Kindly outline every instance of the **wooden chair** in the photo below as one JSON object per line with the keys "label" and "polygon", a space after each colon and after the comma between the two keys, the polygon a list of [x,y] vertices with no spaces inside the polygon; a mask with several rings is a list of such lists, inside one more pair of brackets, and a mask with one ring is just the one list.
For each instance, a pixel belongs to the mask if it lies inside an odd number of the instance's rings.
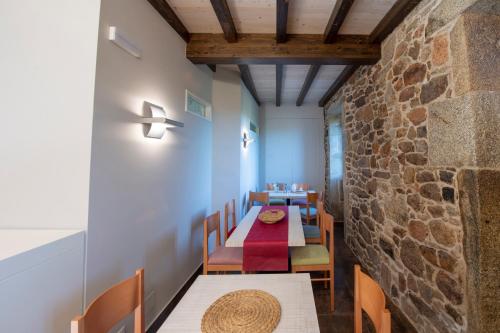
{"label": "wooden chair", "polygon": [[134,312],[134,333],[145,333],[144,318],[144,269],[136,270],[135,276],[123,281],[104,292],[90,304],[83,315],[75,317],[71,322],[71,333],[94,333],[107,332],[115,325],[129,314]]}
{"label": "wooden chair", "polygon": [[[238,247],[221,247],[220,230],[220,213],[218,210],[217,212],[207,217],[204,221],[203,259],[203,274],[207,275],[209,271],[214,271],[218,272],[223,271],[238,271],[242,272],[243,256],[243,249]],[[208,254],[208,243],[210,234],[215,231],[216,233],[216,240],[215,249],[212,253]]]}
{"label": "wooden chair", "polygon": [[[225,242],[236,228],[236,216],[235,203],[235,199],[231,199],[233,200],[225,204],[224,213],[224,242]],[[229,226],[229,219],[231,216],[231,226]]]}
{"label": "wooden chair", "polygon": [[326,234],[327,232],[329,237],[328,242],[328,248],[322,244],[312,244],[301,247],[293,247],[291,250],[291,256],[292,272],[324,272],[324,278],[312,278],[311,281],[324,281],[326,285],[329,281],[330,291],[330,309],[333,313],[334,307],[334,243],[333,220],[332,216],[323,211],[321,219],[323,226],[323,231],[322,239],[326,241]]}
{"label": "wooden chair", "polygon": [[[309,191],[310,189],[310,188],[309,184],[305,183],[298,183],[294,184],[298,192],[300,190],[305,191]],[[298,205],[302,207],[305,207],[307,203],[307,200],[305,199],[295,199],[291,201],[291,205]]]}
{"label": "wooden chair", "polygon": [[[274,206],[286,206],[287,204],[287,200],[283,198],[270,198],[269,201],[269,205]],[[286,184],[284,183],[277,183],[277,189],[282,192],[286,191]],[[271,190],[274,190],[274,184],[271,185],[273,185],[273,189]]]}
{"label": "wooden chair", "polygon": [[355,270],[354,303],[354,316],[355,318],[354,333],[362,333],[362,310],[365,310],[374,325],[376,333],[391,333],[391,317],[390,313],[386,308],[384,293],[379,285],[366,274],[362,272],[359,265],[355,265]]}
{"label": "wooden chair", "polygon": [[248,204],[250,209],[256,204],[254,203],[258,203],[265,206],[270,204],[269,203],[269,193],[267,192],[254,192],[250,191],[249,194],[249,199]]}
{"label": "wooden chair", "polygon": [[310,224],[310,220],[316,219],[316,226],[318,223],[318,219],[317,207],[315,207],[318,201],[318,193],[314,192],[315,193],[307,193],[306,200],[306,206],[302,208],[300,208],[301,217],[306,220],[306,224]]}
{"label": "wooden chair", "polygon": [[324,208],[322,200],[318,200],[316,207],[317,207],[317,225],[309,225],[311,224],[302,225],[306,243],[309,244],[323,244],[324,242],[322,235],[322,219],[321,219]]}

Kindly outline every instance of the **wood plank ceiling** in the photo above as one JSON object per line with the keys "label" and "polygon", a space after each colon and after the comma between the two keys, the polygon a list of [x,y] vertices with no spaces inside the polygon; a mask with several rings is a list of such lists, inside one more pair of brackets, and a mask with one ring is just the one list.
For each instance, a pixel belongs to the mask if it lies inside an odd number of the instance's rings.
{"label": "wood plank ceiling", "polygon": [[380,57],[380,43],[421,0],[147,0],[179,34],[187,42],[186,55],[193,63],[206,64],[214,70],[216,65],[241,71],[243,81],[258,103],[294,104],[298,105],[311,104],[324,105],[361,64],[374,64]]}

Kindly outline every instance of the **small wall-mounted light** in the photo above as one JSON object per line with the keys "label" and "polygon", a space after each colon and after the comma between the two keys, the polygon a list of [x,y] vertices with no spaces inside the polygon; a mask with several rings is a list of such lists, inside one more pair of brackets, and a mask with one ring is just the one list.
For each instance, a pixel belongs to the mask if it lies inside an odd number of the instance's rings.
{"label": "small wall-mounted light", "polygon": [[243,147],[246,148],[247,148],[249,144],[255,141],[255,140],[250,138],[247,133],[244,133],[243,136]]}
{"label": "small wall-mounted light", "polygon": [[164,110],[163,107],[148,102],[144,102],[145,111],[149,117],[142,118],[142,123],[148,125],[149,127],[146,132],[146,136],[153,138],[161,139],[167,128],[178,127],[184,127],[184,123],[168,119]]}
{"label": "small wall-mounted light", "polygon": [[137,58],[141,58],[141,55],[142,51],[131,42],[120,32],[118,30],[116,26],[110,26],[109,29],[108,39],[111,41],[131,55]]}

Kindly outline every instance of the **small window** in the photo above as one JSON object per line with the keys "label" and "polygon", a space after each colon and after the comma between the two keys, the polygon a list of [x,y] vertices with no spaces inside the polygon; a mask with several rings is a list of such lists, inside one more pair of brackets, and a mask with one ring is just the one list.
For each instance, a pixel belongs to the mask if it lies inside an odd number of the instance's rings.
{"label": "small window", "polygon": [[186,100],[185,111],[208,120],[211,120],[211,105],[207,102],[200,98],[201,97],[196,96],[188,90],[186,90]]}
{"label": "small window", "polygon": [[258,136],[259,132],[259,129],[257,125],[255,123],[251,122],[250,123],[250,131],[256,133]]}

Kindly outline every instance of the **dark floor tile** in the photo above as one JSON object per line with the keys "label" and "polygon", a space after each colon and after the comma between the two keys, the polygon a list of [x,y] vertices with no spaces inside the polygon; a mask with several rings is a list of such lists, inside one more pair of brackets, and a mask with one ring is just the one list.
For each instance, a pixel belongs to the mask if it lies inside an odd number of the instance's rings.
{"label": "dark floor tile", "polygon": [[[353,315],[354,305],[353,293],[354,287],[354,265],[359,263],[344,241],[343,225],[336,225],[334,239],[335,248],[334,287],[334,299],[335,309],[333,313],[329,311],[330,297],[329,289],[325,289],[323,283],[317,282],[313,283],[313,288],[319,323],[321,333],[350,333],[354,331],[354,319]],[[400,314],[395,313],[391,316],[392,322],[392,331],[400,333],[412,333],[416,331],[413,328]],[[364,312],[363,315],[363,333],[375,332],[373,325]]]}

